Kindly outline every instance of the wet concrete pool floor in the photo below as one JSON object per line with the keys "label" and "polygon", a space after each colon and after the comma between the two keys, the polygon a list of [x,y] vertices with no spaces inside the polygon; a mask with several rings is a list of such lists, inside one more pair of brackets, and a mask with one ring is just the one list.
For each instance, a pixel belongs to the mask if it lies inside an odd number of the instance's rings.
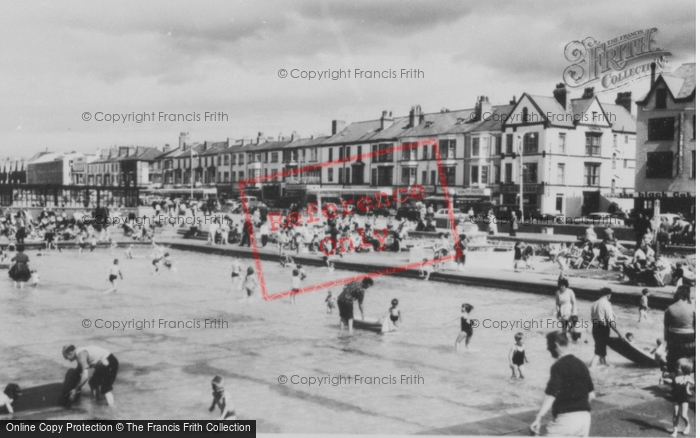
{"label": "wet concrete pool floor", "polygon": [[[338,314],[327,315],[324,303],[327,290],[299,295],[295,307],[286,300],[241,302],[242,292],[230,293],[230,258],[170,250],[177,271],[153,275],[148,249],[134,249],[137,259],[126,260],[121,250],[98,250],[78,257],[76,250],[37,257],[36,251],[28,252],[31,267],[40,271],[42,283],[38,289],[13,290],[10,280],[0,282],[0,353],[4,359],[0,375],[0,383],[16,382],[24,388],[61,381],[70,364],[60,356],[63,344],[98,345],[111,350],[121,363],[114,393],[118,407],[109,410],[86,397],[72,409],[19,414],[14,418],[109,419],[217,419],[216,413],[210,413],[212,376],[223,375],[239,419],[257,419],[259,432],[316,433],[409,434],[538,409],[553,360],[545,348],[544,334],[552,328],[502,330],[477,327],[469,352],[454,353],[453,348],[459,325],[460,303],[468,302],[475,306],[473,317],[480,320],[545,320],[554,316],[553,296],[544,296],[391,277],[380,277],[365,296],[366,316],[379,317],[386,313],[392,298],[399,298],[404,323],[400,334],[385,336],[356,330],[354,337],[338,330]],[[636,368],[612,351],[609,360],[614,366],[592,372],[598,395],[614,394],[643,401],[654,399],[658,371]],[[652,348],[655,339],[662,336],[662,312],[650,311],[649,320],[637,325],[637,308],[615,306],[622,332],[634,332],[638,344]],[[507,355],[516,332],[525,331],[528,360],[524,380],[511,381]],[[157,328],[115,330],[93,327],[96,321],[180,321],[200,328]],[[263,261],[266,283],[272,291],[289,290],[292,269]],[[301,377],[350,376],[351,383],[310,386],[278,382],[280,375]],[[107,271],[114,257],[119,258],[125,278],[116,294],[105,295]],[[308,268],[306,285],[348,276],[348,272]],[[580,342],[572,348],[578,357],[588,362],[593,352],[592,338],[588,344]],[[378,384],[355,384],[355,376],[389,378]],[[228,328],[204,328],[204,320],[226,320]],[[579,315],[588,318],[591,303],[581,301]],[[400,384],[401,376],[419,376],[418,384]],[[90,319],[92,328],[81,327],[84,319]],[[253,261],[241,260],[245,270]],[[332,289],[336,298],[342,288]]]}

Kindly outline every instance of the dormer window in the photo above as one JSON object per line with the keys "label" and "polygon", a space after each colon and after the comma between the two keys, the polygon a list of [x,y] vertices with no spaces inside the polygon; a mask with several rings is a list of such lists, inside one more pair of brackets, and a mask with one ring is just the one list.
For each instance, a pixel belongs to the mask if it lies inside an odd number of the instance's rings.
{"label": "dormer window", "polygon": [[667,90],[662,88],[656,90],[655,99],[655,108],[658,109],[666,109],[667,107]]}

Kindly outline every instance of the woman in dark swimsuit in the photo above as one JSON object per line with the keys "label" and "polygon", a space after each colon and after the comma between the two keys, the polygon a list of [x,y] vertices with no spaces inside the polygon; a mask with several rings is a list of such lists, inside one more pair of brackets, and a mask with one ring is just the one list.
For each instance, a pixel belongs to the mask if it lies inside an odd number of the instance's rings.
{"label": "woman in dark swimsuit", "polygon": [[18,245],[17,248],[18,253],[10,260],[16,263],[9,269],[9,275],[12,279],[16,288],[19,282],[19,287],[23,288],[25,283],[31,279],[31,271],[28,266],[29,260],[28,256],[24,252],[24,245]]}

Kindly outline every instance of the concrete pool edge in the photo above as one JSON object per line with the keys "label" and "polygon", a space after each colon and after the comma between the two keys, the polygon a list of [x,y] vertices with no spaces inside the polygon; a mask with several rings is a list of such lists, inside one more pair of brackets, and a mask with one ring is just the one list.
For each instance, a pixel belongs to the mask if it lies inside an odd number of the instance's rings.
{"label": "concrete pool edge", "polygon": [[[506,289],[511,291],[553,296],[556,285],[556,276],[539,273],[519,272],[499,272],[498,278],[481,273],[433,272],[430,277],[431,281],[482,287]],[[595,302],[599,297],[599,290],[603,287],[610,287],[614,291],[613,304],[639,305],[641,287],[616,284],[612,284],[608,281],[576,277],[569,277],[571,288],[575,290],[577,298]],[[166,239],[159,242],[174,249],[198,252],[206,254],[235,256],[253,259],[253,252],[249,247],[229,246],[214,246],[202,241],[194,240],[186,241]],[[341,260],[334,260],[335,269],[366,273],[391,268],[396,265],[373,262],[369,264],[345,261]],[[649,298],[649,305],[652,309],[665,310],[673,301],[673,293],[652,289]],[[325,267],[325,263],[319,255],[300,254],[293,256],[295,260],[307,266]],[[261,260],[279,262],[278,253],[258,249],[258,256]],[[406,278],[420,279],[419,272],[415,270],[400,271],[390,275]]]}

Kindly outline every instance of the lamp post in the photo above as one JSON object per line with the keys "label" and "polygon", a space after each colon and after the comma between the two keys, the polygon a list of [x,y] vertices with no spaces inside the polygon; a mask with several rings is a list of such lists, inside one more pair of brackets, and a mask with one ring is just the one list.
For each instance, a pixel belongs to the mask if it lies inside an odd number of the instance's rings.
{"label": "lamp post", "polygon": [[526,137],[532,133],[531,131],[526,131],[518,136],[518,152],[520,164],[520,176],[519,199],[519,207],[521,215],[520,220],[524,219],[524,207],[523,194],[524,188],[523,184],[524,180],[524,176],[523,153],[523,142]]}

